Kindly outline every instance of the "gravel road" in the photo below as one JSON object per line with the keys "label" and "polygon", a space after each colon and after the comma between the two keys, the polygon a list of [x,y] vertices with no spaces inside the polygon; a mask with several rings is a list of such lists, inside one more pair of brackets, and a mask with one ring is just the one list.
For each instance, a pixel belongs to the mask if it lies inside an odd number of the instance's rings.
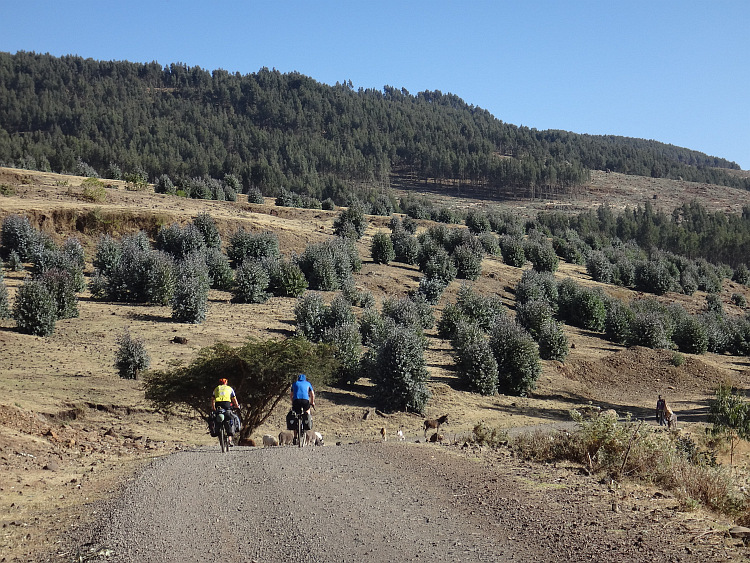
{"label": "gravel road", "polygon": [[361,443],[338,446],[310,447],[237,448],[222,456],[215,447],[190,451],[156,459],[124,487],[121,495],[107,506],[98,529],[89,529],[85,542],[103,555],[89,560],[117,562],[184,562],[199,561],[246,562],[297,561],[301,562],[402,561],[446,562],[451,561],[691,561],[724,560],[731,553],[718,544],[688,545],[689,532],[674,514],[612,509],[612,495],[589,478],[551,469],[539,474],[539,466],[518,463],[491,463],[462,451],[433,445],[401,443]]}

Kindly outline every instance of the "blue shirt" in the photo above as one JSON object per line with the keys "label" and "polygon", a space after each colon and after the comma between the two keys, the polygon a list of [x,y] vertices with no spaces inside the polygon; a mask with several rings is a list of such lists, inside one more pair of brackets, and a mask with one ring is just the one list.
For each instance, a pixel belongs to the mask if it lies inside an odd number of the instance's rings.
{"label": "blue shirt", "polygon": [[293,382],[292,389],[292,395],[293,399],[300,399],[309,400],[309,393],[313,388],[309,381],[298,381]]}

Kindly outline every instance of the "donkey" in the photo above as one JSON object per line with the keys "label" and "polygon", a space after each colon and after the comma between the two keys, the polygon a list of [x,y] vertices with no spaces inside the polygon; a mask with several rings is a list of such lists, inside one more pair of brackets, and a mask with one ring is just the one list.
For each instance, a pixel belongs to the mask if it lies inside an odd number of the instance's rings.
{"label": "donkey", "polygon": [[435,429],[436,434],[442,424],[447,424],[448,415],[447,414],[435,419],[431,419],[425,420],[424,425],[424,432],[425,440],[427,437],[427,431],[430,429]]}

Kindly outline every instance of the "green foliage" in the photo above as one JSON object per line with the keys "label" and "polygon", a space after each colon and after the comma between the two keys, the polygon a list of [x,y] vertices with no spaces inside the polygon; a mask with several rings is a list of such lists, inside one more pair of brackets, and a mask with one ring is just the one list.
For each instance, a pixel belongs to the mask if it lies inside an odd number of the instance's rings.
{"label": "green foliage", "polygon": [[8,297],[8,293],[7,288],[4,281],[2,270],[2,266],[0,266],[0,319],[6,319],[11,317],[11,310]]}
{"label": "green foliage", "polygon": [[288,398],[290,385],[299,373],[305,373],[316,388],[328,383],[337,366],[332,347],[325,345],[315,345],[304,339],[295,338],[280,340],[249,340],[242,346],[233,348],[224,343],[217,343],[200,351],[197,358],[188,365],[164,371],[151,371],[144,375],[145,397],[158,409],[165,412],[180,410],[199,413],[206,420],[210,411],[210,397],[220,378],[227,378],[237,395],[241,406],[240,416],[243,422],[242,437],[247,438],[269,417],[277,405]]}
{"label": "green foliage", "polygon": [[491,231],[491,226],[489,218],[485,212],[475,209],[471,209],[467,214],[465,221],[466,225],[473,234],[477,234]]}
{"label": "green foliage", "polygon": [[155,193],[159,193],[172,195],[176,195],[177,190],[175,186],[170,177],[166,173],[159,176],[154,185],[154,189]]}
{"label": "green foliage", "polygon": [[364,211],[361,204],[355,203],[346,208],[341,210],[334,222],[334,233],[338,236],[355,239],[361,238],[368,226],[368,222],[364,215]]}
{"label": "green foliage", "polygon": [[557,270],[559,264],[559,260],[555,251],[550,242],[545,239],[538,241],[528,241],[524,249],[525,255],[532,264],[534,269],[540,272],[553,272]]}
{"label": "green foliage", "polygon": [[636,312],[631,324],[628,345],[637,345],[656,349],[665,348],[670,348],[671,344],[669,336],[667,321],[664,316],[657,311],[642,311]]}
{"label": "green foliage", "polygon": [[40,280],[26,280],[19,288],[16,294],[13,312],[13,317],[16,321],[18,330],[23,333],[41,336],[47,336],[53,333],[57,317],[58,306],[54,297],[50,292],[46,284]]}
{"label": "green foliage", "polygon": [[237,269],[235,277],[235,282],[232,292],[233,296],[232,301],[238,303],[264,303],[269,297],[269,288],[270,278],[268,272],[261,262],[257,260],[245,259]]}
{"label": "green foliage", "polygon": [[750,285],[750,271],[745,263],[740,263],[734,270],[732,277],[732,281],[744,285]]}
{"label": "green foliage", "polygon": [[611,263],[602,251],[595,251],[590,254],[588,259],[586,262],[587,271],[594,281],[605,283],[611,283],[613,279],[613,268]]}
{"label": "green foliage", "polygon": [[338,238],[327,242],[308,245],[298,261],[299,266],[308,282],[310,289],[325,291],[334,291],[339,289],[349,281],[353,273],[361,270],[361,259],[352,241],[344,238]]}
{"label": "green foliage", "polygon": [[167,226],[162,226],[158,232],[156,238],[156,248],[168,254],[177,260],[181,260],[191,253],[200,252],[204,250],[206,246],[203,235],[199,229],[193,224],[188,224],[181,228],[177,223]]}
{"label": "green foliage", "polygon": [[558,285],[558,309],[560,318],[572,325],[589,330],[600,332],[604,330],[607,311],[604,296],[600,291],[593,289],[579,286],[572,280],[568,278]]}
{"label": "green foliage", "polygon": [[486,335],[479,327],[473,324],[462,321],[457,324],[452,341],[456,365],[456,370],[459,376],[465,383],[470,391],[485,395],[492,395],[497,391],[498,381],[498,366]]}
{"label": "green foliage", "polygon": [[329,344],[334,348],[334,356],[340,365],[334,375],[334,381],[340,385],[352,385],[362,376],[361,369],[362,349],[360,329],[356,322],[352,322],[325,329],[322,341]]}
{"label": "green foliage", "polygon": [[[515,289],[516,302],[523,303],[532,300],[544,300],[548,302],[553,309],[557,308],[559,297],[561,292],[555,279],[553,274],[549,272],[541,272],[533,270],[525,270]],[[561,282],[560,287],[565,288],[572,284],[573,290],[577,290],[577,286],[569,277]]]}
{"label": "green foliage", "polygon": [[380,264],[388,264],[396,258],[396,254],[394,250],[394,246],[390,235],[382,232],[378,232],[373,237],[371,245],[371,253],[373,261]]}
{"label": "green foliage", "polygon": [[265,200],[263,194],[260,189],[256,188],[252,188],[247,192],[248,199],[248,203],[255,204],[264,204]]}
{"label": "green foliage", "polygon": [[712,434],[729,442],[730,446],[730,464],[733,464],[733,459],[736,446],[740,440],[750,440],[750,406],[745,399],[743,394],[726,384],[722,384],[716,389],[714,399],[710,404],[709,422],[713,425],[710,430]]}
{"label": "green foliage", "polygon": [[548,302],[541,299],[536,299],[517,304],[516,309],[516,322],[522,327],[527,330],[534,340],[538,340],[543,326],[553,320],[553,312]]}
{"label": "green foliage", "polygon": [[304,274],[298,264],[294,261],[282,258],[278,260],[271,260],[267,261],[267,268],[269,276],[269,290],[274,296],[283,297],[298,297],[304,293],[308,286]]}
{"label": "green foliage", "polygon": [[220,249],[222,241],[220,235],[218,227],[214,219],[206,212],[201,212],[193,219],[192,223],[202,236],[205,246],[211,249]]}
{"label": "green foliage", "polygon": [[537,380],[541,373],[541,366],[538,347],[529,334],[509,317],[501,316],[496,319],[490,335],[490,345],[498,366],[498,390],[503,393],[524,396],[535,388]]}
{"label": "green foliage", "polygon": [[427,386],[429,376],[424,357],[425,341],[410,328],[395,326],[390,326],[371,347],[366,357],[367,372],[374,385],[373,396],[380,408],[387,411],[405,411],[423,413],[431,393]]}
{"label": "green foliage", "polygon": [[434,325],[434,317],[432,309],[427,301],[423,299],[418,294],[400,298],[394,297],[387,297],[383,300],[382,309],[382,314],[384,318],[392,319],[397,326],[409,328],[420,334],[425,330],[431,329]]}
{"label": "green foliage", "polygon": [[413,265],[417,264],[419,255],[420,245],[417,238],[404,229],[400,230],[394,230],[391,235],[391,240],[393,245],[395,256],[394,260],[403,263]]}
{"label": "green foliage", "polygon": [[526,263],[526,257],[522,240],[516,236],[504,235],[500,237],[500,247],[503,260],[507,265],[520,268]]}
{"label": "green foliage", "polygon": [[14,250],[10,252],[5,265],[10,271],[21,271],[24,267],[23,262],[17,252]]}
{"label": "green foliage", "polygon": [[227,256],[217,248],[207,248],[204,254],[205,263],[207,268],[210,282],[210,287],[216,289],[224,291],[230,291],[234,283],[234,272],[231,267]]}
{"label": "green foliage", "polygon": [[297,334],[313,342],[318,342],[322,341],[324,333],[327,328],[327,307],[321,296],[317,293],[309,292],[305,292],[297,301],[294,311],[297,328]]}
{"label": "green foliage", "polygon": [[662,295],[672,289],[674,281],[666,264],[661,260],[656,261],[652,260],[638,263],[635,268],[635,286],[637,290],[650,293],[657,295]]}
{"label": "green foliage", "polygon": [[160,304],[165,305],[169,304],[173,296],[175,281],[173,260],[167,254],[152,250],[149,241],[142,232],[131,236],[124,237],[120,242],[120,254],[119,259],[113,269],[106,274],[104,293],[107,299],[119,301]]}
{"label": "green foliage", "polygon": [[542,324],[539,330],[537,340],[539,348],[539,355],[541,359],[550,360],[564,361],[569,352],[569,344],[560,324],[550,319]]}
{"label": "green foliage", "polygon": [[230,260],[237,269],[246,260],[260,260],[266,258],[277,258],[281,256],[277,234],[270,232],[250,233],[241,228],[236,231],[231,235],[227,249],[227,254]]}
{"label": "green foliage", "polygon": [[16,193],[15,189],[11,186],[7,184],[3,183],[4,184],[0,184],[0,196],[10,197],[15,195]]}
{"label": "green foliage", "polygon": [[[446,250],[440,247],[436,247],[432,253],[427,256],[423,268],[420,262],[420,268],[427,277],[440,280],[447,284],[455,278],[457,274],[457,269],[453,260]],[[420,254],[426,254],[429,248],[423,244],[420,249]]]}
{"label": "green foliage", "polygon": [[443,280],[438,278],[431,278],[424,275],[420,280],[419,285],[417,289],[417,293],[424,298],[425,301],[431,305],[436,305],[448,284]]}
{"label": "green foliage", "polygon": [[485,445],[491,447],[498,447],[508,442],[508,434],[507,430],[496,428],[491,428],[481,421],[473,427],[473,441],[479,445]]}
{"label": "green foliage", "polygon": [[117,349],[115,355],[115,367],[120,377],[126,379],[137,379],[138,375],[144,370],[148,369],[150,362],[150,357],[147,351],[143,340],[131,336],[130,332],[126,329],[117,339]]}
{"label": "green foliage", "polygon": [[208,296],[210,284],[209,271],[204,256],[197,252],[187,256],[176,264],[176,284],[172,302],[172,318],[176,322],[199,324],[205,320],[208,303]]}
{"label": "green foliage", "polygon": [[685,358],[681,353],[677,352],[673,352],[671,360],[671,364],[676,367],[679,367],[684,364],[685,360]]}
{"label": "green foliage", "polygon": [[720,295],[716,293],[711,293],[706,296],[706,308],[707,312],[712,314],[723,315],[724,313],[723,303]]}
{"label": "green foliage", "polygon": [[454,248],[453,259],[456,266],[456,277],[460,279],[475,280],[479,278],[481,271],[483,252],[480,245],[462,244]]}
{"label": "green foliage", "polygon": [[708,336],[705,328],[700,319],[691,315],[686,315],[677,322],[672,339],[681,352],[696,354],[702,354],[706,352],[708,348]]}
{"label": "green foliage", "polygon": [[747,305],[747,301],[743,294],[738,293],[734,293],[731,295],[731,299],[732,303],[741,308],[745,308]]}
{"label": "green foliage", "polygon": [[630,328],[635,315],[628,305],[623,303],[618,300],[610,300],[607,305],[604,332],[608,340],[620,344],[624,344],[631,339],[630,332]]}
{"label": "green foliage", "polygon": [[93,266],[103,275],[109,275],[116,267],[120,260],[122,252],[122,245],[108,235],[102,235],[97,243],[96,252],[93,262]]}
{"label": "green foliage", "polygon": [[1,244],[0,249],[3,259],[7,259],[11,252],[15,251],[22,261],[26,262],[30,260],[34,249],[41,243],[41,235],[30,223],[27,217],[15,214],[9,214],[3,220],[0,235]]}
{"label": "green foliage", "polygon": [[56,311],[55,315],[57,319],[75,318],[79,316],[78,305],[78,300],[73,278],[68,271],[54,267],[49,269],[37,278],[46,286],[56,304]]}

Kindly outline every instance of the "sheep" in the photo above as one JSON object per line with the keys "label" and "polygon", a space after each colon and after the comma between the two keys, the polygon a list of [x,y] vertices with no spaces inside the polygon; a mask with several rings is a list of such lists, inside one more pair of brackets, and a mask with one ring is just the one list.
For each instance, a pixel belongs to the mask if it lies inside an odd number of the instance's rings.
{"label": "sheep", "polygon": [[439,429],[440,425],[447,424],[448,415],[447,414],[435,419],[431,419],[425,420],[424,425],[424,436],[427,440],[427,429],[435,429],[436,433]]}
{"label": "sheep", "polygon": [[282,430],[279,434],[278,438],[278,442],[280,446],[288,445],[292,445],[294,441],[294,432],[289,430]]}
{"label": "sheep", "polygon": [[278,439],[270,435],[264,435],[262,439],[264,447],[274,446],[278,446],[279,444]]}
{"label": "sheep", "polygon": [[322,436],[319,432],[315,432],[311,430],[305,432],[303,445],[307,445],[322,446],[324,445],[324,441]]}

